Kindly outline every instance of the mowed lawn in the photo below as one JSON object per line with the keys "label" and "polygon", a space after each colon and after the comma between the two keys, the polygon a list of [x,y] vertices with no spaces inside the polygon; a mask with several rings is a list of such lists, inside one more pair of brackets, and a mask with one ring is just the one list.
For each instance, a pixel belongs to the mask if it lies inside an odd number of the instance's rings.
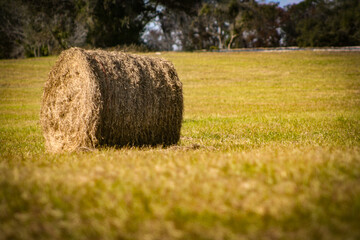
{"label": "mowed lawn", "polygon": [[66,154],[50,154],[45,152],[44,141],[39,123],[40,102],[44,83],[56,57],[0,61],[0,239],[196,239],[360,239],[360,53],[303,52],[253,53],[164,53],[160,56],[173,62],[183,83],[185,109],[180,144],[169,148],[100,149],[95,151]]}

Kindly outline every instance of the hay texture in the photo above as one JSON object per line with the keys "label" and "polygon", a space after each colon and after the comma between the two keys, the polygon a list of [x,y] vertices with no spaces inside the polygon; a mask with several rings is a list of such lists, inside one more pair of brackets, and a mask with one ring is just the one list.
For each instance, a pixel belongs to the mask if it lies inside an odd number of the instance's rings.
{"label": "hay texture", "polygon": [[85,50],[78,48],[72,48],[62,52],[50,73],[44,89],[41,108],[40,119],[46,143],[46,149],[51,152],[75,151],[81,149],[90,149],[100,146],[132,146],[155,145],[170,145],[175,144],[179,141],[183,110],[183,102],[182,85],[173,66],[170,62],[163,59],[116,52],[108,52],[100,50]]}

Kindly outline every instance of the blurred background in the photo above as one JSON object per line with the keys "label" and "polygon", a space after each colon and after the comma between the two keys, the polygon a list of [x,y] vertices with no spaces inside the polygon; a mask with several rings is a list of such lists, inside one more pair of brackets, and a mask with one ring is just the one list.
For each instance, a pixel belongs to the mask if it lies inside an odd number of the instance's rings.
{"label": "blurred background", "polygon": [[46,56],[56,54],[65,49],[75,46],[86,48],[100,48],[121,50],[146,51],[185,51],[264,47],[283,47],[294,46],[305,47],[350,46],[360,45],[360,0],[286,0],[274,2],[268,1],[242,0],[10,0],[0,0],[0,58],[16,58]]}

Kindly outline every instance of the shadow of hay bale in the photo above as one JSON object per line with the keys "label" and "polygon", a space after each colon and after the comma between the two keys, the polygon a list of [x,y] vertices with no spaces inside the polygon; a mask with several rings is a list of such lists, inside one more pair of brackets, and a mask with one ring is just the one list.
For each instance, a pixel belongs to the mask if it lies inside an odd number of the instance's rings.
{"label": "shadow of hay bale", "polygon": [[51,152],[71,151],[95,148],[101,146],[140,146],[147,145],[154,146],[159,145],[168,146],[179,142],[183,110],[183,100],[182,85],[172,63],[163,59],[116,52],[110,52],[99,50],[85,50],[78,48],[72,48],[63,52],[49,74],[44,90],[40,115],[40,119],[46,143],[46,149]]}

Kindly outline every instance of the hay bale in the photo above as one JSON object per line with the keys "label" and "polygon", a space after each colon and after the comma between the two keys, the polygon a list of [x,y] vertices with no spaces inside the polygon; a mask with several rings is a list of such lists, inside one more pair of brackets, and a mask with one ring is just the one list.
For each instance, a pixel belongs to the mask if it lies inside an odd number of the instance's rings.
{"label": "hay bale", "polygon": [[40,119],[46,143],[47,150],[51,152],[74,151],[80,149],[94,148],[100,146],[118,146],[169,145],[176,144],[179,140],[183,109],[182,85],[172,64],[164,59],[136,55],[119,52],[108,52],[100,50],[85,50],[78,48],[72,48],[62,52],[50,73],[44,89],[41,108]]}

